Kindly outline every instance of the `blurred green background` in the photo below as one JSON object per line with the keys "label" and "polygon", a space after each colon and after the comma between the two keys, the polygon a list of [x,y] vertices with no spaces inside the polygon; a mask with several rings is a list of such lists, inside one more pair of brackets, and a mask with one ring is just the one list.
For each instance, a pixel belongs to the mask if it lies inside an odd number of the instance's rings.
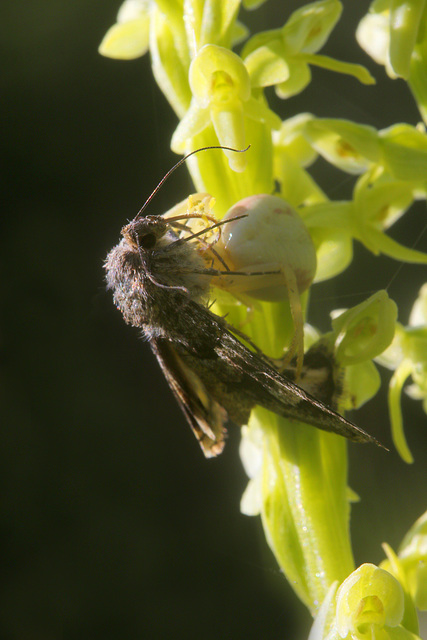
{"label": "blurred green background", "polygon": [[[3,157],[1,343],[0,512],[3,565],[0,600],[0,637],[9,640],[143,638],[268,639],[306,637],[310,621],[279,571],[265,543],[259,520],[239,514],[239,501],[246,482],[238,456],[239,433],[232,425],[225,453],[217,460],[205,461],[147,345],[122,320],[105,288],[102,264],[107,251],[118,241],[120,226],[133,217],[156,183],[177,159],[168,148],[176,120],[152,79],[148,57],[129,63],[103,59],[96,51],[120,4],[115,0],[45,0],[41,2],[3,0],[0,10],[0,38],[4,62],[1,78],[4,113]],[[417,463],[408,467],[392,452],[351,444],[350,483],[363,501],[353,507],[352,525],[356,562],[380,562],[383,539],[396,548],[407,529],[426,508],[427,448],[426,417],[418,403],[403,399],[407,436]],[[314,69],[314,81],[304,93],[284,104],[270,95],[273,104],[283,118],[308,110],[322,117],[345,117],[383,128],[401,120],[415,124],[420,118],[403,82],[390,80],[356,46],[351,31],[370,3],[361,0],[346,5],[343,19],[322,53],[367,65],[379,81],[375,88],[362,87],[355,80]],[[356,304],[376,289],[386,287],[395,274],[389,293],[399,304],[403,323],[426,275],[425,267],[402,267],[387,259],[376,259],[357,246],[354,265],[337,280],[314,287],[310,320],[326,331],[329,309]],[[385,396],[363,408],[354,419],[386,444],[391,444]],[[243,20],[258,30],[278,26],[303,2],[269,2]],[[350,198],[352,181],[319,160],[312,171],[331,198]],[[193,190],[184,168],[174,175],[152,205],[151,213],[164,211]],[[412,247],[425,225],[425,202],[392,230],[393,236]],[[416,246],[427,251],[426,234]]]}

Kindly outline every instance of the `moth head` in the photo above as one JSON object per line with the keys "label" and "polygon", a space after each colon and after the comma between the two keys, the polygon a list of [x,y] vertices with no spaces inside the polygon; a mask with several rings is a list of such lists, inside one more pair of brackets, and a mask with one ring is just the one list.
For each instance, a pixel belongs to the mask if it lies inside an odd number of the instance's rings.
{"label": "moth head", "polygon": [[159,242],[165,235],[168,230],[168,224],[159,216],[147,216],[143,218],[136,218],[122,229],[121,233],[129,245],[135,250],[150,251],[156,248]]}

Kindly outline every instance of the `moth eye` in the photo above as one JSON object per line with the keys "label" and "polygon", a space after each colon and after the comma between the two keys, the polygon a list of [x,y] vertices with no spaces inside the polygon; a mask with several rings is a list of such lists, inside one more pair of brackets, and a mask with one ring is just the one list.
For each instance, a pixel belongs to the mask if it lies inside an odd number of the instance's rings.
{"label": "moth eye", "polygon": [[154,247],[156,243],[157,239],[154,233],[148,233],[148,234],[141,236],[138,241],[139,246],[144,249],[150,249]]}

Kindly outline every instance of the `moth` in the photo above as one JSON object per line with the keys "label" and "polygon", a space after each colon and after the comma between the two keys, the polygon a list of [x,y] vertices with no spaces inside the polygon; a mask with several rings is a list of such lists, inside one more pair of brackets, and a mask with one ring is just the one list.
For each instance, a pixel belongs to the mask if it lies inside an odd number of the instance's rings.
{"label": "moth", "polygon": [[297,384],[293,381],[294,371],[291,367],[282,373],[258,350],[253,351],[239,339],[243,335],[207,307],[212,277],[220,275],[219,270],[207,266],[200,252],[200,238],[222,224],[214,221],[201,231],[182,233],[185,223],[182,215],[170,216],[144,215],[145,207],[173,169],[183,163],[184,157],[164,178],[134,219],[121,229],[122,240],[109,253],[105,262],[107,286],[113,290],[114,301],[127,323],[141,329],[160,365],[166,378],[206,457],[216,456],[222,452],[225,443],[226,429],[225,424],[229,420],[241,426],[247,423],[252,409],[259,405],[281,416],[341,435],[353,441],[379,443],[371,436],[336,412],[333,407],[336,384],[333,362],[324,345],[317,345],[305,354],[303,368]]}

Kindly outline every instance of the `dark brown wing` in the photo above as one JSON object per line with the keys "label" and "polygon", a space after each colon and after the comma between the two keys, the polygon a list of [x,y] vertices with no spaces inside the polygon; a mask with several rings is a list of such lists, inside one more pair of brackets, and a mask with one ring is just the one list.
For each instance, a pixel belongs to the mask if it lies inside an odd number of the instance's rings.
{"label": "dark brown wing", "polygon": [[224,425],[227,419],[227,412],[214,399],[207,391],[199,377],[187,366],[183,362],[171,343],[160,338],[150,340],[150,345],[159,362],[166,379],[191,427],[206,457],[213,457],[219,455],[224,448],[226,432]]}
{"label": "dark brown wing", "polygon": [[[278,372],[267,360],[252,352],[241,343],[226,327],[218,317],[196,303],[191,302],[181,310],[181,320],[189,326],[193,325],[192,340],[185,344],[181,343],[176,345],[179,354],[189,369],[196,374],[214,400],[224,407],[231,419],[240,425],[245,423],[252,408],[259,405],[281,416],[309,424],[323,430],[334,432],[356,442],[371,442],[379,444],[377,440]],[[195,344],[200,335],[200,345]]]}

